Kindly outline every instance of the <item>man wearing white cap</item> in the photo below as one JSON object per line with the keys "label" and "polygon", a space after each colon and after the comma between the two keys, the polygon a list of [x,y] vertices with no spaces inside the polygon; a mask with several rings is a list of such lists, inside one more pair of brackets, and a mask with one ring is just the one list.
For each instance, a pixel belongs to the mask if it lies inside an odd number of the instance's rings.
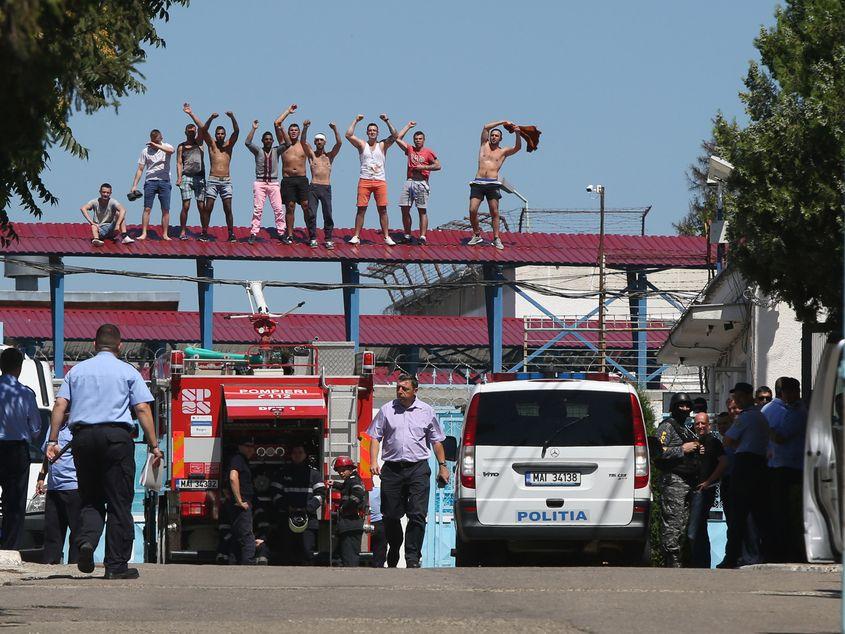
{"label": "man wearing white cap", "polygon": [[327,249],[334,249],[332,234],[334,226],[332,215],[331,172],[333,161],[341,149],[342,143],[335,122],[329,124],[335,136],[335,143],[329,152],[325,152],[326,136],[320,132],[314,136],[314,150],[305,141],[307,126],[303,132],[303,143],[310,166],[311,172],[311,179],[308,208],[310,213],[306,214],[306,223],[309,236],[309,245],[313,248],[317,247],[316,224],[318,201],[322,211],[324,226],[324,233],[325,245]]}

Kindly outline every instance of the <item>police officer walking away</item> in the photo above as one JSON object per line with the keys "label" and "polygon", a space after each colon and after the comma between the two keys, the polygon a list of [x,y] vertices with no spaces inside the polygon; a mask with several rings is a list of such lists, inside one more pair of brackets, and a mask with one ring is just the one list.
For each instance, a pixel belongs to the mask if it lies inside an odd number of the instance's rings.
{"label": "police officer walking away", "polygon": [[682,538],[686,533],[692,495],[699,471],[699,442],[695,433],[685,426],[693,405],[689,395],[685,393],[677,393],[672,396],[670,403],[670,416],[663,420],[656,431],[663,452],[655,461],[658,467],[664,472],[661,480],[661,519],[660,536],[665,565],[669,567],[682,567]]}
{"label": "police officer walking away", "polygon": [[[406,533],[405,556],[407,568],[420,568],[421,553],[425,530],[429,498],[431,472],[428,461],[432,447],[439,465],[438,478],[441,482],[448,482],[450,476],[441,442],[446,438],[432,407],[417,398],[418,382],[416,378],[407,374],[398,376],[396,388],[397,398],[381,407],[367,431],[371,439],[371,474],[381,476],[381,507],[388,546],[387,562],[389,567],[397,567],[403,536],[400,518],[407,514],[408,522]],[[382,446],[383,469],[379,467],[378,456]]]}
{"label": "police officer walking away", "polygon": [[725,435],[723,441],[724,445],[735,449],[734,467],[731,477],[731,512],[728,517],[727,538],[725,558],[716,568],[736,568],[739,564],[741,552],[747,529],[749,514],[753,518],[754,524],[759,532],[761,553],[764,561],[768,561],[771,555],[770,523],[768,499],[767,465],[766,458],[769,442],[769,425],[764,415],[755,404],[753,386],[741,381],[731,391],[734,400],[741,411]]}
{"label": "police officer walking away", "polygon": [[[273,499],[282,516],[281,529],[285,536],[285,561],[294,565],[312,564],[317,543],[317,535],[319,526],[317,514],[322,505],[325,492],[325,484],[320,473],[306,462],[307,454],[303,445],[295,443],[289,448],[291,461],[281,468],[277,482],[270,484],[277,491]],[[307,518],[307,524],[304,529],[297,525],[295,533],[290,524],[292,516],[295,523],[301,521],[303,513]]]}
{"label": "police officer walking away", "polygon": [[343,479],[340,485],[335,485],[340,491],[341,495],[338,508],[336,525],[339,538],[339,548],[343,567],[358,567],[363,533],[364,523],[362,513],[366,504],[366,490],[357,472],[356,467],[349,456],[339,456],[334,463],[334,469]]}
{"label": "police officer walking away", "polygon": [[150,405],[153,397],[137,369],[117,358],[121,343],[120,330],[113,324],[102,324],[97,331],[95,341],[95,356],[76,365],[68,372],[58,392],[52,414],[46,455],[51,461],[59,455],[58,435],[69,408],[68,424],[73,435],[73,455],[81,501],[78,566],[80,571],[90,574],[94,569],[94,551],[106,526],[105,579],[138,579],[138,570],[126,566],[132,554],[134,527],[131,508],[134,493],[135,449],[132,437],[133,425],[129,407],[134,409],[156,463],[160,464],[162,453],[158,446]]}
{"label": "police officer walking away", "polygon": [[0,356],[0,438],[0,487],[2,491],[2,535],[0,539],[0,550],[19,550],[25,516],[30,459],[29,454],[29,445],[38,440],[41,429],[41,421],[34,392],[18,381],[25,356],[18,350],[10,347],[5,349]]}
{"label": "police officer walking away", "polygon": [[[78,562],[79,534],[79,526],[81,507],[78,485],[72,450],[68,448],[52,466],[46,458],[39,474],[36,491],[40,494],[46,494],[44,516],[44,543],[42,564],[60,564],[62,560],[66,531],[70,530],[67,564],[74,564]],[[72,434],[66,422],[58,433],[59,450],[72,441]]]}
{"label": "police officer walking away", "polygon": [[227,500],[224,512],[229,516],[231,527],[232,554],[235,558],[237,563],[250,565],[255,564],[256,539],[253,530],[253,519],[252,512],[254,491],[249,461],[255,454],[255,441],[251,438],[246,438],[239,441],[238,450],[230,459],[227,469],[230,495]]}

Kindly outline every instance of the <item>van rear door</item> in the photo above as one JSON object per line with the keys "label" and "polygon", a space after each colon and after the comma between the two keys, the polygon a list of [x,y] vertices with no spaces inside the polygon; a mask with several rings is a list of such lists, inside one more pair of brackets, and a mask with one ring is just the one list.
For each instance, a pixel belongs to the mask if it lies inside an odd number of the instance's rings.
{"label": "van rear door", "polygon": [[629,392],[574,389],[569,384],[537,383],[524,390],[480,392],[476,444],[476,489],[479,521],[486,525],[628,525],[632,519],[634,484],[634,444],[631,400]]}

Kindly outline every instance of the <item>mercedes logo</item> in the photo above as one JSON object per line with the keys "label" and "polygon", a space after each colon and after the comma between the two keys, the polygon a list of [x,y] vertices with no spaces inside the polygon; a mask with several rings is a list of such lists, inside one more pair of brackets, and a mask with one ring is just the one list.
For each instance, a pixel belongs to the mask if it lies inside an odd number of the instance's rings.
{"label": "mercedes logo", "polygon": [[549,455],[553,458],[557,458],[559,455],[559,451],[557,448],[553,448],[549,451]]}

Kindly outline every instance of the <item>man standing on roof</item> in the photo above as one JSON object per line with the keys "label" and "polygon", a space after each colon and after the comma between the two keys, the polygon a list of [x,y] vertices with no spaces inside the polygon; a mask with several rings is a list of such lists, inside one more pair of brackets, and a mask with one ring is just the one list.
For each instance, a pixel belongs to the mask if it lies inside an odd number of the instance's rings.
{"label": "man standing on roof", "polygon": [[[285,146],[282,156],[282,179],[280,185],[282,200],[286,209],[286,233],[280,238],[284,244],[292,244],[296,204],[299,203],[303,211],[306,226],[308,225],[310,212],[308,199],[309,191],[309,185],[306,173],[306,159],[305,144],[298,124],[294,123],[290,124],[286,131],[283,125],[286,118],[297,110],[297,104],[292,104],[275,120],[274,125],[278,142]],[[309,122],[304,123],[306,133]],[[316,243],[311,246],[316,247]]]}
{"label": "man standing on roof", "polygon": [[265,199],[269,198],[274,214],[277,234],[280,238],[285,234],[286,224],[281,194],[277,184],[278,164],[286,145],[273,146],[273,136],[268,130],[262,134],[262,148],[260,149],[253,144],[254,135],[259,125],[259,120],[254,120],[245,142],[246,146],[255,157],[255,180],[253,184],[254,200],[253,215],[248,243],[253,245],[259,232]]}
{"label": "man standing on roof", "polygon": [[[426,246],[426,233],[428,225],[427,206],[430,194],[429,179],[431,171],[441,170],[441,166],[439,160],[434,152],[425,146],[425,134],[421,131],[416,131],[413,136],[413,144],[409,145],[402,140],[403,134],[395,139],[396,143],[408,157],[407,176],[400,198],[399,204],[402,215],[404,233],[403,237],[405,242],[411,242],[412,238],[411,233],[412,222],[410,212],[411,206],[416,204],[420,219],[419,245]],[[402,130],[406,132],[417,124],[412,121]]]}
{"label": "man standing on roof", "polygon": [[[519,127],[508,121],[503,120],[486,124],[482,130],[476,178],[470,183],[470,192],[469,215],[474,235],[467,244],[471,246],[483,243],[478,215],[478,211],[482,200],[486,197],[491,218],[493,233],[493,246],[500,250],[504,249],[499,232],[499,206],[501,183],[499,179],[499,171],[506,158],[518,152],[523,147]],[[515,145],[503,149],[500,145],[503,135],[502,130],[496,126],[506,126],[515,135]]]}
{"label": "man standing on roof", "polygon": [[365,116],[359,113],[348,128],[345,136],[358,151],[361,164],[357,195],[357,210],[354,233],[348,242],[354,245],[360,243],[360,233],[363,227],[366,211],[371,195],[375,197],[384,242],[388,247],[396,244],[389,234],[389,221],[387,213],[388,200],[385,170],[385,160],[386,152],[400,134],[394,128],[386,114],[381,114],[380,118],[386,123],[390,132],[390,136],[378,142],[379,126],[375,123],[368,123],[366,130],[366,142],[355,136],[355,127]]}
{"label": "man standing on roof", "polygon": [[[431,471],[428,464],[432,448],[439,464],[438,477],[442,482],[448,482],[450,475],[442,442],[446,437],[431,406],[417,398],[418,380],[412,376],[403,374],[398,377],[396,385],[397,398],[381,407],[367,431],[372,440],[370,449],[371,473],[381,477],[381,508],[388,546],[387,562],[389,567],[397,567],[399,550],[405,537],[405,558],[408,569],[420,567],[422,545],[424,537],[429,499]],[[401,518],[406,515],[408,519],[406,533],[403,537]],[[379,450],[382,446],[383,467],[378,466]]]}
{"label": "man standing on roof", "polygon": [[125,220],[126,213],[125,209],[116,199],[112,198],[112,186],[108,183],[104,183],[100,186],[99,197],[91,200],[82,206],[80,210],[91,227],[92,237],[91,243],[95,246],[103,246],[105,240],[115,235],[115,229],[120,233],[122,244],[130,244],[136,242],[128,235]]}
{"label": "man standing on roof", "polygon": [[331,150],[325,152],[326,136],[321,133],[316,134],[314,138],[315,150],[309,146],[303,132],[303,143],[311,168],[311,182],[309,194],[310,225],[308,223],[309,243],[312,248],[317,247],[316,234],[316,218],[318,203],[321,207],[323,216],[325,247],[330,250],[334,249],[332,234],[334,226],[332,214],[331,172],[333,160],[341,149],[342,143],[336,125],[333,121],[329,126],[334,133],[335,143]]}
{"label": "man standing on roof", "polygon": [[185,128],[186,139],[178,145],[176,151],[177,185],[180,189],[182,202],[182,207],[180,215],[180,240],[187,240],[187,221],[191,198],[195,198],[201,222],[205,213],[205,192],[206,186],[204,160],[204,153],[202,147],[203,138],[197,135],[198,131],[196,123],[189,123]]}
{"label": "man standing on roof", "polygon": [[142,216],[142,232],[138,237],[139,241],[146,239],[151,213],[152,206],[156,196],[158,197],[162,213],[162,239],[171,240],[168,234],[169,226],[169,214],[171,197],[170,166],[170,159],[174,152],[173,146],[163,141],[162,133],[154,128],[150,133],[150,140],[141,152],[131,188],[132,193],[136,191],[141,175],[146,170],[143,193],[144,201],[144,208]]}
{"label": "man standing on roof", "polygon": [[230,167],[232,152],[239,135],[239,126],[232,111],[225,112],[232,122],[233,129],[232,134],[226,140],[226,129],[222,126],[216,126],[213,138],[209,132],[209,128],[213,120],[219,116],[215,111],[204,124],[200,120],[193,112],[189,103],[184,103],[183,108],[184,112],[189,115],[200,129],[200,134],[208,144],[211,166],[206,186],[205,199],[205,219],[201,215],[202,232],[198,240],[206,242],[210,239],[207,232],[215,201],[219,195],[222,200],[223,208],[228,231],[228,242],[236,242],[233,219],[232,202],[233,191],[230,173]]}

